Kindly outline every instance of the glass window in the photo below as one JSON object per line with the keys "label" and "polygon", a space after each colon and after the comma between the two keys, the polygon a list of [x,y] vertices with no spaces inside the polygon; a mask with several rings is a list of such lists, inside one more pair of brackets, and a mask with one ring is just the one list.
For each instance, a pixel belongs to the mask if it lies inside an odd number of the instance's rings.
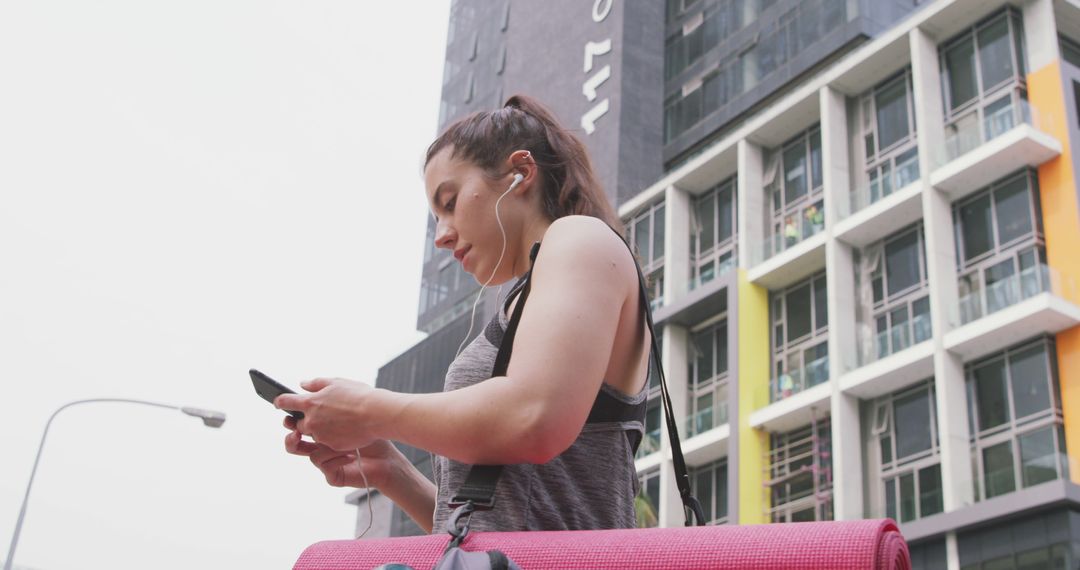
{"label": "glass window", "polygon": [[787,292],[786,297],[787,341],[789,343],[810,333],[812,329],[811,318],[811,287],[808,283]]}
{"label": "glass window", "polygon": [[697,218],[699,226],[699,252],[705,252],[712,248],[716,243],[715,234],[715,195],[711,192],[702,199],[698,201],[697,208]]}
{"label": "glass window", "polygon": [[816,189],[823,187],[823,173],[821,139],[821,135],[819,130],[815,130],[809,137],[810,149],[810,157],[812,169],[812,188]]}
{"label": "glass window", "polygon": [[975,98],[977,94],[976,86],[974,60],[974,48],[970,37],[962,40],[949,48],[945,54],[945,62],[948,80],[947,84],[950,106],[950,110],[954,110]]}
{"label": "glass window", "polygon": [[900,476],[900,490],[901,522],[907,522],[913,520],[917,517],[916,512],[916,504],[915,483],[914,474],[908,473]]}
{"label": "glass window", "polygon": [[662,204],[653,212],[654,226],[652,260],[656,261],[663,258],[665,233],[665,220],[664,205]]}
{"label": "glass window", "polygon": [[730,187],[718,193],[718,241],[722,242],[731,238],[734,234],[734,210],[735,206],[733,198],[733,192]]}
{"label": "glass window", "polygon": [[887,148],[907,137],[909,133],[908,106],[905,75],[895,80],[877,92],[875,102],[879,144],[882,149]]}
{"label": "glass window", "polygon": [[712,474],[711,470],[703,469],[696,474],[694,484],[696,497],[699,501],[703,509],[705,521],[712,521],[715,517],[713,512],[712,479]]}
{"label": "glass window", "polygon": [[989,193],[960,207],[959,213],[964,253],[963,257],[965,261],[970,260],[992,249],[993,245],[992,225]]}
{"label": "glass window", "polygon": [[638,254],[643,262],[647,262],[651,259],[649,250],[650,240],[649,226],[650,220],[648,216],[643,216],[635,225],[634,231],[635,237],[635,246]]}
{"label": "glass window", "polygon": [[886,243],[885,250],[886,271],[888,282],[887,290],[890,296],[907,289],[921,282],[920,276],[919,249],[919,239],[918,232],[912,231],[900,237]]}
{"label": "glass window", "polygon": [[695,383],[700,383],[712,378],[713,358],[713,350],[712,329],[707,329],[694,335],[693,341],[697,357],[697,373],[694,378]]}
{"label": "glass window", "polygon": [[785,203],[790,203],[807,193],[806,158],[806,153],[801,138],[798,143],[791,145],[784,149],[783,156],[785,183]]}
{"label": "glass window", "polygon": [[978,31],[978,36],[980,69],[982,77],[982,88],[984,92],[1013,77],[1013,62],[1010,44],[1009,26],[1007,19],[1004,15]]}
{"label": "glass window", "polygon": [[1015,417],[1019,419],[1050,408],[1050,375],[1047,366],[1047,358],[1045,346],[1039,345],[1012,355],[1009,360],[1009,371],[1012,383],[1015,412]]}
{"label": "glass window", "polygon": [[1004,362],[1000,360],[995,360],[974,369],[973,373],[975,381],[976,399],[978,403],[978,418],[980,431],[995,427],[1009,421],[1009,416],[1004,373]]}
{"label": "glass window", "polygon": [[1055,451],[1054,427],[1050,426],[1018,437],[1022,462],[1022,485],[1027,487],[1051,480],[1057,479],[1057,455]]}
{"label": "glass window", "polygon": [[1011,440],[1002,443],[988,447],[983,450],[983,461],[984,465],[986,498],[988,498],[1015,491],[1015,478]]}
{"label": "glass window", "polygon": [[1025,176],[1015,178],[1003,186],[998,188],[994,192],[995,212],[997,221],[999,244],[1005,244],[1032,232],[1032,215],[1029,196],[1028,180]]}
{"label": "glass window", "polygon": [[827,295],[826,278],[823,276],[815,280],[814,285],[814,316],[816,325],[814,330],[820,330],[828,325],[827,308]]}
{"label": "glass window", "polygon": [[924,468],[919,471],[919,488],[920,516],[923,517],[942,512],[943,510],[943,499],[941,485],[941,478],[940,465],[937,464]]}
{"label": "glass window", "polygon": [[930,410],[929,391],[925,390],[920,391],[898,398],[894,401],[897,444],[897,458],[901,459],[930,449],[932,445],[931,424],[932,420]]}

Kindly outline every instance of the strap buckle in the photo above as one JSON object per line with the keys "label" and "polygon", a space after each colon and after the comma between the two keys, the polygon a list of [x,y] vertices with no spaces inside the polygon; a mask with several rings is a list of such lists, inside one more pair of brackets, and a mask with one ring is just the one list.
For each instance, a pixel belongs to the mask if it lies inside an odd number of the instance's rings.
{"label": "strap buckle", "polygon": [[[446,525],[446,531],[453,537],[448,545],[446,550],[459,547],[469,533],[471,516],[477,509],[476,505],[470,500],[457,506],[448,519]],[[450,506],[455,506],[452,502]]]}

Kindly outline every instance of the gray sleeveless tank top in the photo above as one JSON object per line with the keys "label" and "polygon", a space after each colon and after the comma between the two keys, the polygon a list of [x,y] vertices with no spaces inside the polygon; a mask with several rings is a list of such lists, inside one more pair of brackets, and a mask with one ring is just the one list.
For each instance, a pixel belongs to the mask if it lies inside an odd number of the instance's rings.
{"label": "gray sleeveless tank top", "polygon": [[[640,421],[587,422],[571,447],[546,464],[518,464],[505,466],[496,488],[494,510],[473,513],[470,523],[472,529],[480,531],[572,530],[631,528],[636,526],[634,499],[638,491],[633,452],[626,431],[637,431],[639,440],[645,429]],[[508,323],[504,304],[500,303],[501,308],[477,338],[465,348],[448,368],[443,391],[455,390],[481,382],[489,378]],[[433,456],[433,474],[438,490],[432,533],[443,533],[451,510],[446,505],[465,480],[471,466],[439,456]],[[628,396],[604,383],[601,389],[614,399],[631,405],[643,402],[647,396],[647,386],[635,396]]]}

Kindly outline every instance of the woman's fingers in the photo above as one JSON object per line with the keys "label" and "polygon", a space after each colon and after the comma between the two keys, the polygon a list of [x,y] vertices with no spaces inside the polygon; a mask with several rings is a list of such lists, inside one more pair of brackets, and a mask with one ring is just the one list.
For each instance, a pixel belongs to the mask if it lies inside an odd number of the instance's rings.
{"label": "woman's fingers", "polygon": [[297,426],[297,421],[294,417],[290,415],[285,415],[283,422],[284,427],[291,430],[296,430]]}
{"label": "woman's fingers", "polygon": [[302,440],[300,434],[294,430],[285,436],[285,443],[286,451],[291,454],[304,456],[308,456],[319,451],[320,445]]}
{"label": "woman's fingers", "polygon": [[[325,472],[330,470],[339,468],[349,464],[356,460],[355,455],[351,454],[346,454],[328,458],[321,462],[316,464],[319,468]],[[314,456],[311,461],[315,462]]]}

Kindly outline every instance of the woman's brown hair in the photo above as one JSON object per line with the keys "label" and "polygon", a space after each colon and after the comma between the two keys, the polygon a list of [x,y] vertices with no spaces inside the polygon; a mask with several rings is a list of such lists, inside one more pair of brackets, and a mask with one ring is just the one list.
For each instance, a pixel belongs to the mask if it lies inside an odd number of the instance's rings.
{"label": "woman's brown hair", "polygon": [[585,146],[575,135],[561,127],[550,111],[536,100],[524,95],[513,95],[501,109],[474,113],[453,123],[429,146],[424,163],[425,167],[438,152],[447,147],[451,147],[451,156],[468,160],[494,177],[505,175],[499,170],[506,157],[516,150],[526,150],[530,152],[540,172],[544,211],[552,220],[569,215],[584,215],[599,218],[623,236],[623,226],[595,175]]}

